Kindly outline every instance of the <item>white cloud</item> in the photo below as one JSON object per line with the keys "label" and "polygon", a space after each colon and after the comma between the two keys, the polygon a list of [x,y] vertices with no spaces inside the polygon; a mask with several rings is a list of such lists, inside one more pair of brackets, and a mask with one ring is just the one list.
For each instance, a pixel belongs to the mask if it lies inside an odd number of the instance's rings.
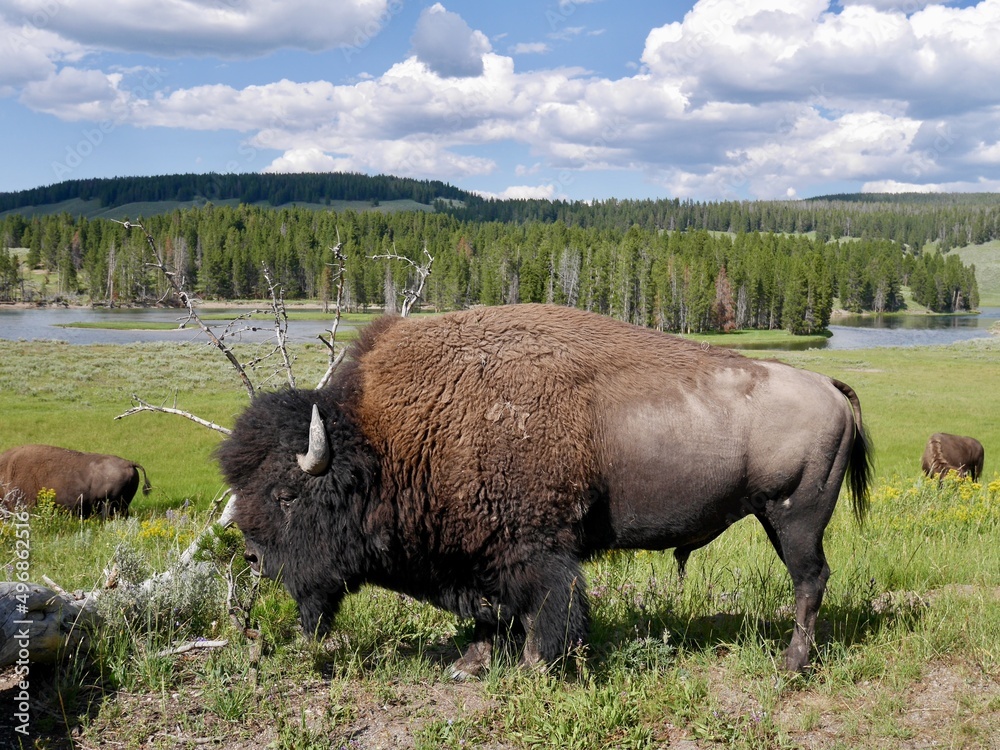
{"label": "white cloud", "polygon": [[970,156],[975,162],[996,165],[1000,165],[1000,141],[995,141],[988,144],[984,142],[978,142]]}
{"label": "white cloud", "polygon": [[541,170],[543,165],[539,161],[529,166],[521,164],[519,164],[515,167],[515,175],[521,177],[536,174]]}
{"label": "white cloud", "polygon": [[789,4],[760,0],[739,3],[728,0],[703,0],[682,20],[651,31],[641,60],[655,74],[685,80],[686,90],[704,100],[721,99],[754,103],[773,99],[801,99],[819,95],[857,100],[878,98],[907,100],[913,108],[974,105],[993,98],[989,83],[1000,75],[1000,57],[994,53],[996,36],[1000,28],[1000,3],[990,0],[973,7],[958,9],[932,5],[907,17],[898,12],[881,11],[869,5],[850,5],[839,13],[829,12],[827,0],[806,0]]}
{"label": "white cloud", "polygon": [[99,122],[126,115],[126,96],[118,89],[122,79],[122,74],[106,74],[93,70],[83,70],[71,67],[65,67],[44,80],[30,83],[25,87],[21,95],[21,102],[38,111],[56,113],[64,120],[87,120]]}
{"label": "white cloud", "polygon": [[340,171],[344,169],[344,160],[335,159],[318,148],[289,149],[280,157],[274,160],[263,172],[282,173],[325,172]]}
{"label": "white cloud", "polygon": [[441,77],[473,77],[481,75],[484,69],[483,56],[491,50],[490,42],[482,32],[471,29],[460,15],[447,11],[439,2],[421,12],[411,43],[417,58]]}
{"label": "white cloud", "polygon": [[536,185],[538,186],[524,185],[510,186],[499,192],[476,191],[485,198],[492,198],[501,200],[510,199],[518,199],[525,200],[530,199],[549,200],[560,197],[556,194],[556,187],[552,184]]}
{"label": "white cloud", "polygon": [[548,44],[541,42],[533,42],[529,43],[519,43],[514,45],[509,49],[510,53],[515,55],[522,54],[541,54],[548,53],[551,49]]}
{"label": "white cloud", "polygon": [[[700,0],[682,20],[650,30],[642,54],[642,67],[635,75],[608,79],[581,68],[517,70],[513,57],[492,52],[487,37],[438,3],[422,11],[412,38],[414,53],[384,71],[349,82],[280,80],[253,85],[166,86],[173,81],[154,71],[89,70],[82,62],[87,17],[97,14],[69,0],[9,71],[0,66],[0,94],[5,83],[30,108],[72,121],[114,118],[134,126],[239,131],[252,148],[277,152],[269,171],[371,171],[445,180],[499,173],[498,152],[513,153],[505,179],[520,182],[528,175],[540,184],[513,186],[504,194],[541,197],[565,182],[552,176],[558,171],[632,171],[682,197],[781,197],[803,195],[822,183],[971,185],[991,184],[983,172],[1000,163],[1000,97],[992,80],[1000,76],[1000,56],[992,52],[1000,32],[1000,0],[987,0],[967,9],[915,4],[906,14],[867,3],[830,4],[827,0]],[[244,40],[247,50],[278,43],[285,31],[261,29],[268,5],[259,0],[237,6],[245,22],[264,36]],[[56,19],[66,9],[83,14],[71,43],[54,34]],[[386,11],[386,1],[337,4],[339,14]],[[310,3],[300,0],[288,6],[298,28],[314,10]],[[137,21],[131,4],[111,24],[121,31]],[[164,12],[166,35],[180,33],[171,20],[178,7],[168,0]],[[513,54],[544,51],[541,45],[514,45]],[[239,36],[231,29],[216,36],[222,46]],[[15,5],[15,0],[0,0],[0,15]],[[204,14],[237,12],[227,4]],[[338,31],[327,43],[349,38]]]}
{"label": "white cloud", "polygon": [[0,13],[0,95],[8,94],[31,81],[42,80],[56,72],[56,61],[76,61],[82,57],[84,51],[79,45],[64,39],[48,30],[30,22],[11,23]]}
{"label": "white cloud", "polygon": [[909,14],[921,10],[929,5],[940,3],[946,3],[950,0],[839,0],[839,4],[846,7],[860,5],[869,6],[878,10],[886,12],[896,12]]}
{"label": "white cloud", "polygon": [[367,43],[391,19],[393,12],[387,0],[341,0],[331,3],[320,0],[288,0],[280,3],[273,0],[245,0],[198,4],[187,0],[105,0],[99,3],[90,0],[0,0],[0,14],[13,26],[28,26],[54,34],[71,43],[92,49],[140,52],[167,57],[198,55],[235,58],[260,55],[282,48],[302,49],[316,51]]}
{"label": "white cloud", "polygon": [[1000,192],[1000,180],[982,178],[971,182],[964,181],[933,183],[909,183],[893,180],[867,181],[862,188],[862,192],[874,192],[897,193],[909,192],[924,193],[951,192],[988,192],[993,193]]}

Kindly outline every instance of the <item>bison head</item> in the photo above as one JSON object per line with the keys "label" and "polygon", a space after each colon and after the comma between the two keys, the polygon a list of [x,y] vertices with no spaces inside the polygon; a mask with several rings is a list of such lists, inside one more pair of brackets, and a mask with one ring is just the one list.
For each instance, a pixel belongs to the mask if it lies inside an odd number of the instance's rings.
{"label": "bison head", "polygon": [[223,473],[236,496],[235,522],[245,537],[247,561],[256,572],[282,581],[299,606],[305,633],[323,635],[328,631],[344,593],[365,579],[373,536],[365,532],[367,508],[375,477],[375,464],[369,448],[347,414],[329,392],[288,390],[259,396],[238,419],[230,436],[221,444],[216,453]]}

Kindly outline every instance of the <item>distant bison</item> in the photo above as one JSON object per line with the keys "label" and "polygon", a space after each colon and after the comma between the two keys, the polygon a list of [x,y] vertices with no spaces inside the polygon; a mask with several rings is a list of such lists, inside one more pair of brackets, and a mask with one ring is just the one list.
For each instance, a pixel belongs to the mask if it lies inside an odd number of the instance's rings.
{"label": "distant bison", "polygon": [[0,454],[0,496],[5,507],[11,508],[18,503],[29,508],[34,506],[39,492],[44,488],[55,491],[55,503],[84,518],[96,513],[106,517],[118,514],[128,517],[129,505],[139,486],[139,469],[143,472],[143,493],[148,494],[150,487],[145,470],[141,465],[117,456],[82,452],[46,445],[23,445]]}
{"label": "distant bison", "polygon": [[922,457],[922,470],[925,475],[941,477],[954,470],[961,477],[969,476],[973,481],[977,481],[982,472],[984,461],[984,449],[981,443],[974,438],[944,433],[936,433],[930,436]]}
{"label": "distant bison", "polygon": [[328,387],[320,390],[286,390],[256,397],[216,453],[235,495],[235,519],[246,540],[246,557],[255,570],[281,580],[297,602],[305,632],[326,635],[344,595],[365,582],[403,592],[475,621],[472,642],[452,669],[455,677],[479,675],[489,664],[496,636],[516,638],[525,665],[553,662],[587,637],[589,613],[581,561],[607,549],[697,549],[744,516],[756,516],[792,577],[796,597],[795,628],[784,662],[790,671],[806,668],[829,571],[821,543],[847,473],[857,517],[866,510],[870,476],[869,452],[857,397],[851,387],[825,376],[689,341],[573,309],[541,305],[473,309],[422,320],[386,317],[368,325]]}

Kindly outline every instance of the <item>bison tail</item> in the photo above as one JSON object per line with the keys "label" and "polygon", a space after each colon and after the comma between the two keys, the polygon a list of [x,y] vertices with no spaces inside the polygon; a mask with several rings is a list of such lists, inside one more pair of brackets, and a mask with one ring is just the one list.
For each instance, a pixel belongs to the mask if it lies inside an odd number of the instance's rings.
{"label": "bison tail", "polygon": [[848,487],[851,496],[853,513],[859,524],[863,524],[868,511],[870,491],[873,475],[873,446],[863,426],[860,401],[854,390],[849,386],[833,378],[834,384],[847,398],[851,404],[855,423],[855,434],[848,461],[847,473]]}
{"label": "bison tail", "polygon": [[868,512],[873,469],[873,452],[871,443],[862,426],[858,423],[848,465],[848,485],[852,500],[852,506],[855,517],[862,525]]}
{"label": "bison tail", "polygon": [[148,495],[151,490],[151,486],[148,480],[148,477],[146,471],[142,465],[135,463],[134,462],[133,466],[138,469],[142,471],[143,477],[143,487],[142,489],[143,495]]}

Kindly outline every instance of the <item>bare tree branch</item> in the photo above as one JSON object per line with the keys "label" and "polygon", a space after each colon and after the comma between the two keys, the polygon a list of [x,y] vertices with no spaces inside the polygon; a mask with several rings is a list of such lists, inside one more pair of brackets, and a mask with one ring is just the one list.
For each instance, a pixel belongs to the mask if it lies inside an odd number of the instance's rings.
{"label": "bare tree branch", "polygon": [[157,652],[156,656],[161,657],[172,655],[179,655],[195,649],[205,649],[222,648],[228,645],[230,641],[224,640],[212,640],[190,641],[179,646],[162,650]]}
{"label": "bare tree branch", "polygon": [[127,232],[134,227],[142,231],[153,254],[156,263],[149,264],[159,269],[169,283],[177,297],[188,309],[188,320],[194,320],[209,339],[227,358],[236,370],[251,399],[255,396],[255,389],[243,366],[233,352],[198,315],[195,309],[196,299],[187,292],[176,278],[176,273],[168,268],[155,243],[154,239],[140,223],[133,223],[127,220],[122,221],[114,220],[124,226]]}
{"label": "bare tree branch", "polygon": [[287,335],[288,317],[284,302],[283,289],[280,285],[273,281],[265,264],[262,269],[268,285],[271,302],[271,311],[274,321],[275,335],[277,343],[276,348],[280,351],[289,386],[295,388],[296,384],[292,368],[292,362],[287,349]]}
{"label": "bare tree branch", "polygon": [[322,388],[329,383],[330,379],[344,357],[344,349],[338,354],[335,347],[335,341],[341,318],[345,279],[346,258],[342,251],[343,245],[338,241],[337,245],[331,248],[334,256],[335,263],[330,265],[337,267],[337,298],[334,318],[331,325],[329,342],[321,336],[317,337],[329,348],[329,363],[326,371],[317,385],[317,389]]}
{"label": "bare tree branch", "polygon": [[401,317],[408,317],[414,304],[421,299],[427,279],[431,273],[431,267],[434,261],[434,257],[430,255],[425,245],[423,252],[429,261],[424,266],[409,258],[395,253],[375,255],[370,257],[374,260],[383,259],[404,261],[414,269],[417,275],[418,281],[416,288],[407,288],[402,293],[404,300],[401,312]]}
{"label": "bare tree branch", "polygon": [[131,398],[134,405],[129,409],[113,419],[118,420],[145,411],[157,412],[181,416],[191,420],[199,424],[227,435],[231,434],[231,430],[215,423],[204,419],[186,411],[170,407],[158,406],[148,403],[135,394],[131,394]]}

